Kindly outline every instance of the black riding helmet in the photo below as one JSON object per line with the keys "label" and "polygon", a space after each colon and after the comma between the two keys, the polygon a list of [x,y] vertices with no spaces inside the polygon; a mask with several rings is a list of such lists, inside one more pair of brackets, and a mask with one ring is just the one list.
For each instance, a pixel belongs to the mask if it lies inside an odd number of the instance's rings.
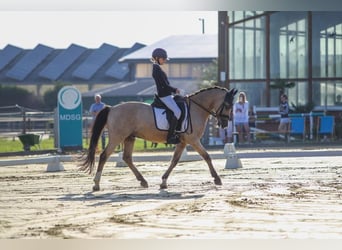
{"label": "black riding helmet", "polygon": [[165,50],[161,48],[156,48],[152,53],[152,58],[156,59],[157,58],[161,58],[168,59],[167,53],[166,50]]}

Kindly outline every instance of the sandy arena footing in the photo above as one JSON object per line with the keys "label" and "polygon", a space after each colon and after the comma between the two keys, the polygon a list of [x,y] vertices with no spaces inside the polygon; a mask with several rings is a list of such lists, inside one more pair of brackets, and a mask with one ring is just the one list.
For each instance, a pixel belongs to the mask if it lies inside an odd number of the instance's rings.
{"label": "sandy arena footing", "polygon": [[158,190],[162,175],[168,166],[168,161],[140,161],[135,164],[149,183],[149,189],[141,188],[134,176],[128,168],[118,168],[113,161],[107,163],[104,169],[100,192],[92,192],[93,177],[78,171],[77,162],[63,162],[65,171],[57,172],[46,172],[47,164],[33,164],[5,166],[0,167],[0,214],[0,239],[77,238],[81,239],[96,238],[102,239],[107,238],[117,239],[136,238],[231,239],[342,239],[342,156],[329,156],[329,150],[321,151],[307,150],[307,156],[299,157],[277,156],[277,151],[261,157],[244,157],[240,154],[243,167],[236,169],[224,169],[226,159],[214,159],[213,163],[222,180],[223,186],[215,186],[204,161],[181,162],[173,171],[168,181],[169,186],[167,190]]}

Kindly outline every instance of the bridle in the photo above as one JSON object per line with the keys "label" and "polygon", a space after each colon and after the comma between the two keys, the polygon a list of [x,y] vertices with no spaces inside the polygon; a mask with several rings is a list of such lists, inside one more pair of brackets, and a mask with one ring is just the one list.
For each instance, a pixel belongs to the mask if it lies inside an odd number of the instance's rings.
{"label": "bridle", "polygon": [[188,97],[190,103],[191,102],[192,102],[208,113],[214,117],[218,120],[218,125],[220,126],[224,123],[222,122],[229,120],[230,116],[222,113],[224,109],[227,109],[233,106],[228,103],[229,95],[229,93],[227,93],[222,104],[220,105],[216,111],[213,111],[208,109],[199,103],[193,100]]}

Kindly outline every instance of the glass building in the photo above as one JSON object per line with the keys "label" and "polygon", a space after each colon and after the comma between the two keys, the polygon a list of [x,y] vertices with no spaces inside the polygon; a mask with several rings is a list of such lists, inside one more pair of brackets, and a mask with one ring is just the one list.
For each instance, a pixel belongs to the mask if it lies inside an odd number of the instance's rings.
{"label": "glass building", "polygon": [[279,90],[270,87],[277,81],[294,82],[294,87],[285,89],[291,103],[298,105],[305,105],[312,102],[316,107],[339,107],[337,101],[342,95],[342,11],[331,12],[299,11],[284,12],[240,11],[228,12],[219,12],[219,26],[225,26],[226,34],[220,36],[220,27],[219,31],[219,43],[228,48],[226,52],[227,58],[223,60],[226,73],[226,77],[221,76],[220,83],[231,88],[236,88],[247,93],[248,100],[252,105],[264,107],[279,106]]}

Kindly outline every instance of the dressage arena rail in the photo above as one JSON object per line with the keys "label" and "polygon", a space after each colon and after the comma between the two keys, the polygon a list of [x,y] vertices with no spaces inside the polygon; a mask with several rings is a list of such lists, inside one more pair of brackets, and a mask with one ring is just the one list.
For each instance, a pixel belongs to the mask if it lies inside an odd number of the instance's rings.
{"label": "dressage arena rail", "polygon": [[[251,150],[238,152],[236,153],[239,158],[270,158],[279,157],[283,158],[306,157],[321,157],[342,156],[342,148],[333,148],[325,149],[296,149],[262,150]],[[74,155],[51,155],[49,156],[35,156],[37,157],[30,156],[23,159],[23,157],[15,158],[0,159],[0,167],[5,166],[11,166],[33,164],[46,164],[58,160],[61,162],[74,162],[76,166],[80,160]],[[172,151],[167,153],[159,154],[153,153],[136,153],[133,157],[133,161],[137,162],[170,161],[172,157]],[[199,161],[203,159],[195,152],[185,152],[180,159],[181,162],[192,161]],[[212,159],[226,159],[223,150],[209,151],[209,153]],[[122,161],[120,154],[110,156],[107,165],[120,161]],[[98,161],[98,155],[95,160]]]}

